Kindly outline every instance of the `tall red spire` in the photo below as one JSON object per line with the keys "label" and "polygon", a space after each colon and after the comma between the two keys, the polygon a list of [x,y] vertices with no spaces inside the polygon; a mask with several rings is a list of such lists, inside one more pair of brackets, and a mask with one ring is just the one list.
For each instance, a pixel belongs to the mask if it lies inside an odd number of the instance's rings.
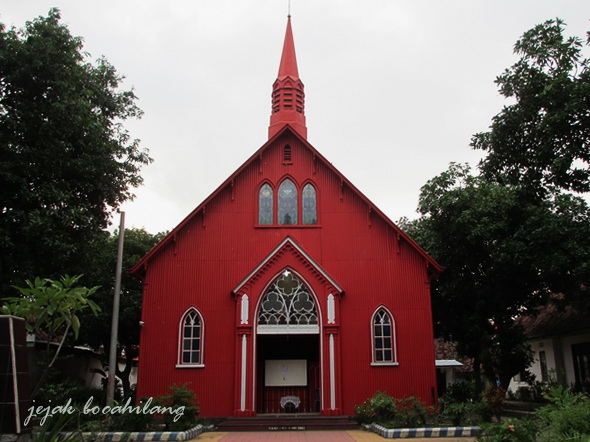
{"label": "tall red spire", "polygon": [[288,124],[303,137],[307,139],[307,130],[305,121],[304,106],[304,86],[299,77],[294,43],[291,26],[291,17],[289,15],[278,76],[273,85],[272,100],[272,112],[270,120],[269,133],[269,138],[276,134],[284,125]]}

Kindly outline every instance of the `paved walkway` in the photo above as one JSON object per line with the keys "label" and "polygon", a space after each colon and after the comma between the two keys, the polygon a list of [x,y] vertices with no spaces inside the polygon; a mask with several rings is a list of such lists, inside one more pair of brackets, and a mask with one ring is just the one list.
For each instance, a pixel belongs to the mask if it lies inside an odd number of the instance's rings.
{"label": "paved walkway", "polygon": [[[355,441],[360,442],[373,442],[378,441],[383,442],[387,440],[376,434],[368,431],[356,430],[350,431],[287,431],[265,432],[205,432],[192,441],[218,442],[300,442],[351,442]],[[473,442],[475,438],[452,438],[436,439],[432,438],[426,439],[414,438],[411,442],[431,442],[435,441],[454,442]]]}

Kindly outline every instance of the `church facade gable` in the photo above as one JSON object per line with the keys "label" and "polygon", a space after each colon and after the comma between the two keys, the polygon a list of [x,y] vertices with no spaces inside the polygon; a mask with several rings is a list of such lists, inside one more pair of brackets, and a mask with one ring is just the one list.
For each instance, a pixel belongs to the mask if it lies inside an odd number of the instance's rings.
{"label": "church facade gable", "polygon": [[[164,395],[169,385],[186,383],[198,395],[202,416],[214,417],[295,411],[320,413],[325,415],[354,414],[354,406],[381,389],[397,397],[415,396],[430,404],[437,400],[429,281],[441,268],[350,183],[306,139],[301,112],[287,107],[287,114],[273,116],[271,139],[264,145],[131,270],[144,281],[144,289],[137,397]],[[289,73],[294,60],[280,63],[285,78],[298,80],[298,73]]]}

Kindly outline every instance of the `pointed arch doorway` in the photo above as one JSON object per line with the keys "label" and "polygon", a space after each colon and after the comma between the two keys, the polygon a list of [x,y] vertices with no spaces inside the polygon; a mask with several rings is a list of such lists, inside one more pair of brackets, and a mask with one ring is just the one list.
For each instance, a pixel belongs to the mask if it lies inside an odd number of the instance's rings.
{"label": "pointed arch doorway", "polygon": [[[288,236],[257,265],[231,292],[236,297],[235,386],[235,416],[254,416],[259,413],[315,412],[319,409],[320,415],[341,415],[341,388],[339,303],[344,291],[312,257]],[[301,391],[301,396],[287,392],[286,387],[295,387]],[[307,378],[304,383],[301,377],[304,373]],[[292,385],[271,385],[285,383]],[[293,399],[286,396],[299,396]]]}
{"label": "pointed arch doorway", "polygon": [[261,413],[319,413],[321,393],[321,358],[320,321],[316,299],[309,286],[300,275],[287,268],[272,282],[261,296],[257,311],[256,340],[256,409]]}

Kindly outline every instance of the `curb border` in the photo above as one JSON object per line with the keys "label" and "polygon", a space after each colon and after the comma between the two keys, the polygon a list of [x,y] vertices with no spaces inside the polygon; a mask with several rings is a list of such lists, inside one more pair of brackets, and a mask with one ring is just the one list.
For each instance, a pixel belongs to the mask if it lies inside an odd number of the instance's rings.
{"label": "curb border", "polygon": [[369,430],[374,432],[387,439],[414,438],[433,438],[456,437],[475,437],[481,428],[476,426],[470,427],[446,427],[424,428],[414,428],[388,429],[380,425],[374,423],[368,426]]}
{"label": "curb border", "polygon": [[197,425],[197,426],[185,431],[149,432],[88,432],[78,433],[70,432],[62,433],[62,439],[72,435],[81,434],[84,440],[92,441],[111,442],[118,442],[122,440],[143,441],[187,441],[194,438],[199,435],[204,431],[204,427],[201,425]]}

